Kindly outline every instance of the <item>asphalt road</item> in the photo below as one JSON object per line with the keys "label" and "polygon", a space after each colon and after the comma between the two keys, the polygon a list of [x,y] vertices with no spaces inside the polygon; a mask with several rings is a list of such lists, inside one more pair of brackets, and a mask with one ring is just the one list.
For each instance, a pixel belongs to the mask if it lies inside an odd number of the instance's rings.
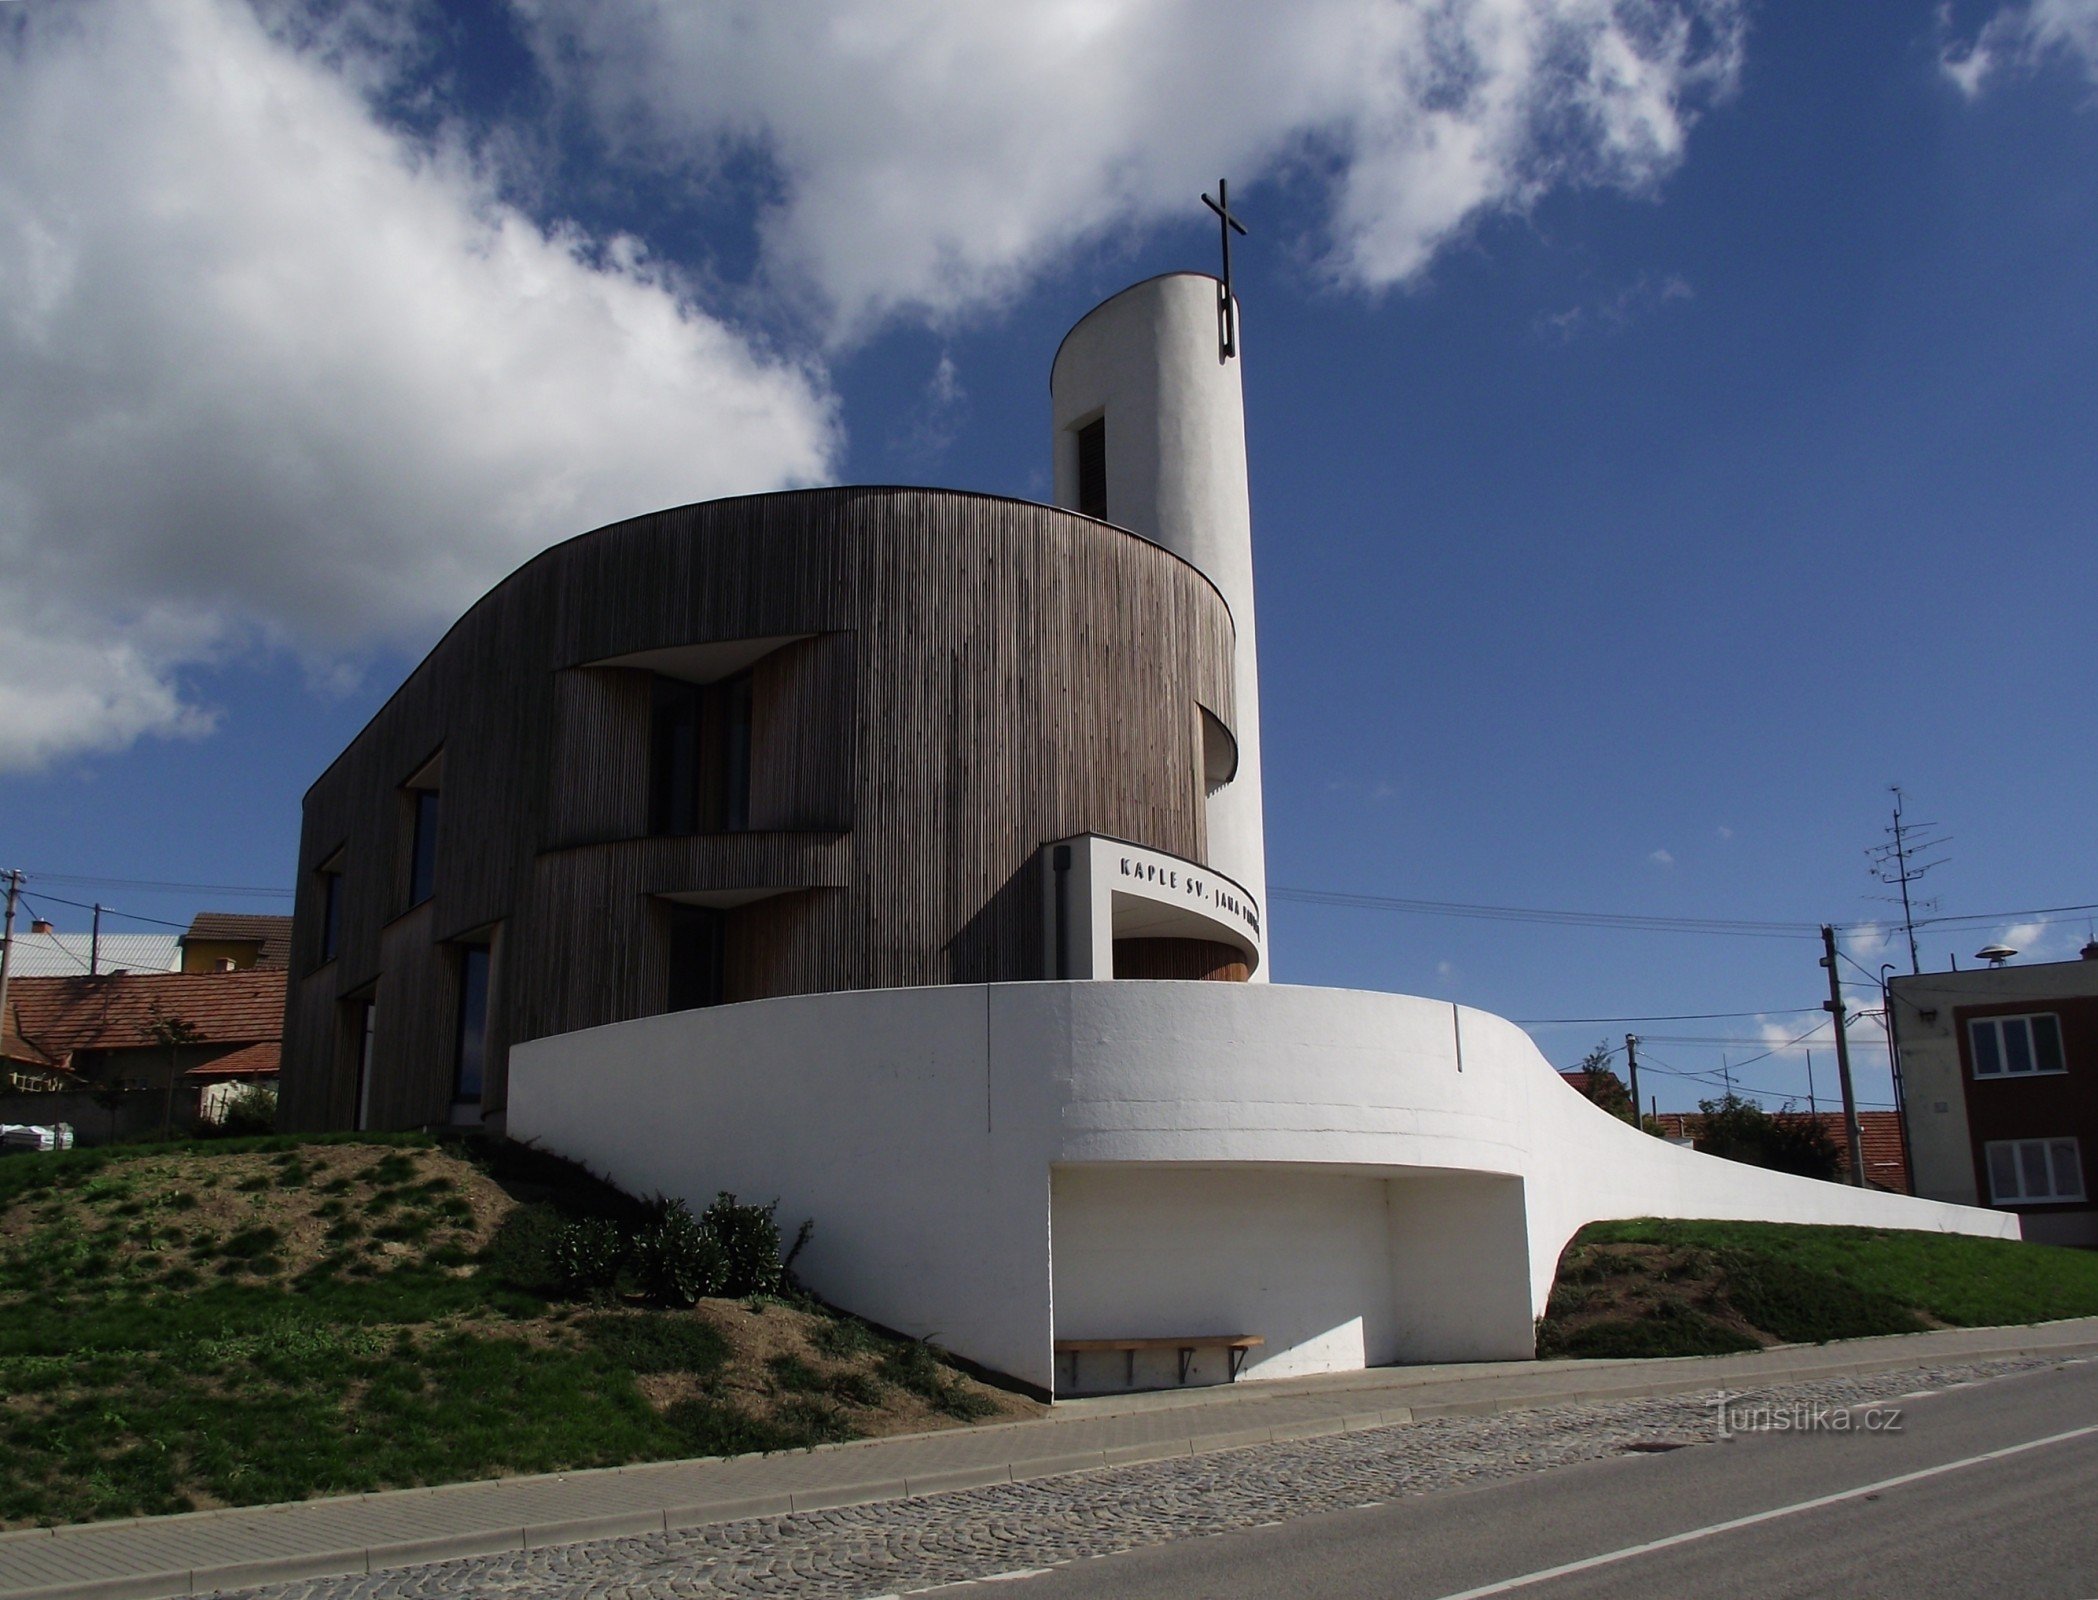
{"label": "asphalt road", "polygon": [[1504,1594],[1533,1599],[1840,1596],[1844,1600],[2013,1597],[2017,1600],[2089,1600],[2098,1595],[2098,1361],[1903,1400],[1899,1430],[1744,1432],[1725,1443],[1616,1458],[1466,1490],[1414,1498],[1002,1577],[1000,1600],[1140,1600],[1289,1600],[1373,1596],[1393,1600],[1479,1600]]}

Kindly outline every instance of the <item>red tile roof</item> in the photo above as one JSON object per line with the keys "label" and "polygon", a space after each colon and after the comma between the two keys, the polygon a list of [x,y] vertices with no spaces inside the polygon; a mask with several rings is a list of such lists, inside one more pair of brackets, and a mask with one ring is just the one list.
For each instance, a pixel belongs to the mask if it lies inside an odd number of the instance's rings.
{"label": "red tile roof", "polygon": [[289,915],[264,915],[203,911],[195,914],[183,940],[202,942],[254,942],[258,947],[256,967],[278,971],[287,968],[293,920]]}
{"label": "red tile roof", "polygon": [[[1861,1147],[1869,1186],[1907,1194],[1904,1133],[1898,1112],[1882,1110],[1858,1112]],[[1808,1112],[1782,1111],[1771,1114],[1781,1123],[1817,1122],[1838,1151],[1841,1172],[1849,1173],[1846,1131],[1841,1111]],[[1696,1113],[1661,1113],[1658,1120],[1668,1137],[1697,1139],[1702,1133],[1703,1116]]]}
{"label": "red tile roof", "polygon": [[243,1046],[189,1069],[185,1076],[195,1078],[274,1077],[279,1074],[281,1046],[278,1041],[263,1041]]}
{"label": "red tile roof", "polygon": [[18,1037],[51,1061],[61,1063],[76,1052],[90,1050],[135,1050],[150,1045],[150,1031],[157,1018],[180,1018],[198,1027],[205,1043],[245,1044],[281,1040],[287,983],[286,972],[259,968],[227,973],[122,973],[97,977],[23,978],[9,982],[5,1034]]}

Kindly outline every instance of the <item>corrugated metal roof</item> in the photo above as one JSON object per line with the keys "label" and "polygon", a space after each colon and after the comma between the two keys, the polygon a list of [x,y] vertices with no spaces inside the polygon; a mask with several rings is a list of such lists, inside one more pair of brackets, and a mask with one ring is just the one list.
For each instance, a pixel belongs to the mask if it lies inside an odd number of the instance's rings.
{"label": "corrugated metal roof", "polygon": [[[9,961],[10,978],[74,976],[88,974],[94,942],[91,932],[30,933],[17,928]],[[99,943],[99,971],[106,973],[124,970],[136,972],[172,972],[180,970],[180,944],[178,935],[105,933]]]}

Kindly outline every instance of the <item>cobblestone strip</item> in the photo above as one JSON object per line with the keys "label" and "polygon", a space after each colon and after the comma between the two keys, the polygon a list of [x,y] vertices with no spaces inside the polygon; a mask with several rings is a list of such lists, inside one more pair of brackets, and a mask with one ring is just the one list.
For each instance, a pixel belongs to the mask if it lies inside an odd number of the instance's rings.
{"label": "cobblestone strip", "polygon": [[[1364,1432],[1252,1447],[917,1498],[753,1520],[237,1591],[239,1600],[428,1600],[457,1596],[510,1600],[704,1600],[732,1596],[807,1596],[817,1600],[862,1600],[1224,1532],[1660,1447],[1708,1443],[1720,1436],[1713,1392],[1424,1421]],[[2060,1365],[2058,1359],[2024,1358],[1923,1368],[1749,1391],[1728,1391],[1730,1403],[1847,1407]]]}

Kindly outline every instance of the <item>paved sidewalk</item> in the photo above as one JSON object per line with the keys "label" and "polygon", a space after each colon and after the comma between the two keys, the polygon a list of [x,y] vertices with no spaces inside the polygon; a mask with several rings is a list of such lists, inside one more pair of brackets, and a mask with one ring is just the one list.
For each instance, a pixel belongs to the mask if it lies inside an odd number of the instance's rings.
{"label": "paved sidewalk", "polygon": [[1727,1387],[1747,1390],[1966,1359],[2098,1353],[2098,1317],[2027,1327],[1968,1330],[1784,1348],[1740,1356],[1641,1361],[1531,1362],[1385,1369],[1217,1388],[1062,1402],[1044,1419],[818,1448],[814,1451],[636,1466],[0,1535],[0,1600],[146,1600],[309,1577],[351,1573],[955,1490],[1118,1464],[1462,1415]]}

